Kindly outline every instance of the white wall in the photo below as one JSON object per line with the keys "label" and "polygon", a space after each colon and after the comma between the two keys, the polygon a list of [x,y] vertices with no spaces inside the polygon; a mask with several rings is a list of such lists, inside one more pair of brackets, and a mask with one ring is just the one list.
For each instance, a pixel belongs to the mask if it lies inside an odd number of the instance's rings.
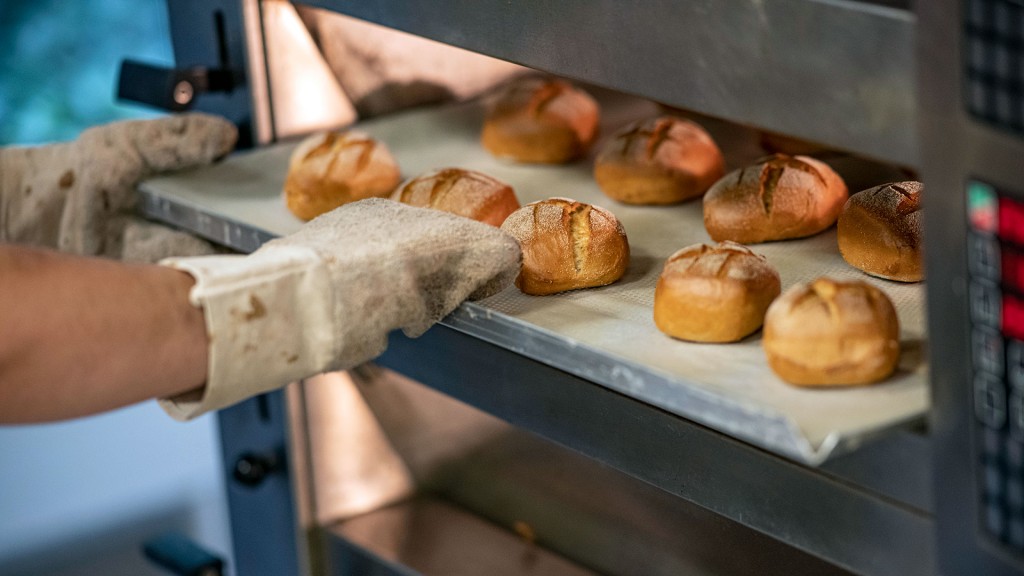
{"label": "white wall", "polygon": [[120,575],[166,574],[149,568],[140,553],[142,541],[165,530],[182,531],[226,559],[230,551],[230,538],[215,416],[208,415],[186,424],[171,420],[152,402],[102,415],[58,424],[0,428],[0,574],[7,576]]}
{"label": "white wall", "polygon": [[[211,415],[189,424],[175,423],[152,402],[101,416],[60,424],[25,427],[0,427],[0,576],[163,574],[146,568],[138,551],[141,541],[168,528],[184,531],[225,555],[230,549],[215,419]],[[72,138],[87,126],[120,118],[154,116],[153,111],[113,101],[119,62],[126,57],[163,65],[173,64],[165,0],[82,2],[63,0],[2,0],[4,17],[0,22],[0,52],[6,56],[0,78],[0,144],[25,144]]]}

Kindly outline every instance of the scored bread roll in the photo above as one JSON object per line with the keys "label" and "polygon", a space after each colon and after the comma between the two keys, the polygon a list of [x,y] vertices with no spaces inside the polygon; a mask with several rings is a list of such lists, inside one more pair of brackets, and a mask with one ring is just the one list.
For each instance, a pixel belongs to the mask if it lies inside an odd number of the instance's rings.
{"label": "scored bread roll", "polygon": [[923,185],[915,180],[882,185],[853,194],[845,204],[837,224],[838,245],[843,258],[851,265],[871,275],[891,280],[906,282],[916,282],[924,279],[922,225],[920,198],[923,190]]}
{"label": "scored bread roll", "polygon": [[764,320],[763,345],[771,369],[782,379],[792,384],[806,386],[855,385],[874,383],[887,377],[895,370],[900,354],[898,317],[890,300],[882,291],[868,283],[860,281],[842,282],[820,277],[810,284],[799,284],[790,288],[771,304]]}
{"label": "scored bread roll", "polygon": [[309,136],[298,145],[292,153],[284,186],[284,194],[288,209],[299,218],[309,220],[347,203],[372,197],[387,197],[400,182],[400,173],[397,163],[386,146],[382,143],[361,132],[355,131],[340,132],[323,132]]}
{"label": "scored bread roll", "polygon": [[659,330],[675,338],[699,342],[735,342],[754,332],[762,325],[767,308],[781,291],[780,277],[764,256],[756,254],[746,247],[732,242],[726,242],[713,246],[698,244],[681,249],[667,259],[657,283],[654,299],[654,321]]}
{"label": "scored bread roll", "polygon": [[846,186],[841,177],[827,165],[810,157],[776,154],[754,165],[731,172],[714,184],[704,197],[704,219],[705,227],[711,238],[717,241],[727,240],[747,244],[809,236],[822,231],[834,224],[848,195]]}
{"label": "scored bread roll", "polygon": [[677,203],[701,195],[726,172],[721,152],[709,134],[694,122],[670,116],[662,116],[636,122],[618,133],[604,146],[595,161],[594,176],[602,191],[611,198],[624,203],[661,205]]}
{"label": "scored bread roll", "polygon": [[431,208],[452,213],[499,227],[508,215],[521,207],[511,186],[481,172],[456,168],[443,168],[414,178],[401,185],[392,195],[392,199],[409,205]]}
{"label": "scored bread roll", "polygon": [[622,277],[629,263],[629,246],[625,231],[615,215],[603,208],[564,198],[552,198],[529,204],[511,214],[500,227],[519,241],[523,255],[522,269],[514,284],[525,294],[546,295],[575,289],[607,285]]}
{"label": "scored bread roll", "polygon": [[582,156],[587,152],[597,135],[599,115],[599,106],[589,94],[565,81],[532,77],[512,82],[500,95],[484,121],[481,137],[482,145],[494,156],[525,163],[540,163],[557,164],[569,162]]}

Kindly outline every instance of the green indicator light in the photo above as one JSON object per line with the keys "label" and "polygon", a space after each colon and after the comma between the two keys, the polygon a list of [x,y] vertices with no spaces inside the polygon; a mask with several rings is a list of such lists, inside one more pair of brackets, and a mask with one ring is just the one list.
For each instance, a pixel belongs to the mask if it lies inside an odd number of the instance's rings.
{"label": "green indicator light", "polygon": [[977,231],[994,233],[998,226],[998,197],[994,188],[987,184],[976,181],[969,181],[967,192],[967,215],[972,228]]}
{"label": "green indicator light", "polygon": [[994,209],[997,203],[997,196],[995,190],[987,184],[975,181],[971,181],[968,186],[968,204],[969,210],[982,209]]}

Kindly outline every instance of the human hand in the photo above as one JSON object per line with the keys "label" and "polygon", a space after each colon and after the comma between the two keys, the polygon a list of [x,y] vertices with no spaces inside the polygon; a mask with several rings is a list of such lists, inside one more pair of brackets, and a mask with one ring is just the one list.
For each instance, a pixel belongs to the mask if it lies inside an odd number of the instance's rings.
{"label": "human hand", "polygon": [[416,337],[468,298],[486,297],[508,286],[519,270],[520,250],[516,240],[493,226],[435,210],[415,208],[384,199],[372,199],[346,205],[309,222],[296,234],[270,242],[250,256],[221,256],[167,260],[165,264],[189,272],[197,281],[191,295],[193,305],[203,308],[211,346],[207,385],[202,391],[163,401],[165,410],[183,420],[317,373],[354,367],[383,353],[389,332],[399,328]]}
{"label": "human hand", "polygon": [[191,113],[150,120],[121,121],[88,129],[75,141],[34,147],[0,147],[0,240],[49,247],[79,254],[119,257],[122,251],[124,231],[136,197],[135,190],[139,181],[154,174],[207,164],[232,151],[237,139],[237,129],[225,119],[204,114]]}

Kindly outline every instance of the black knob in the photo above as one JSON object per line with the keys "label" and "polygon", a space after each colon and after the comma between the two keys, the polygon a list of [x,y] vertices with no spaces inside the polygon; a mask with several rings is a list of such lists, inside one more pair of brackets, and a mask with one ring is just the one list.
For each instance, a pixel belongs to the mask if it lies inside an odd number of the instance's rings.
{"label": "black knob", "polygon": [[197,95],[209,92],[231,92],[237,84],[232,73],[225,69],[201,67],[183,68],[166,68],[129,60],[122,61],[118,82],[118,99],[136,102],[171,111],[182,111],[191,107]]}
{"label": "black knob", "polygon": [[234,466],[233,475],[234,479],[240,483],[247,486],[256,486],[263,482],[267,476],[277,471],[279,466],[277,457],[273,454],[265,455],[246,453],[239,457]]}

